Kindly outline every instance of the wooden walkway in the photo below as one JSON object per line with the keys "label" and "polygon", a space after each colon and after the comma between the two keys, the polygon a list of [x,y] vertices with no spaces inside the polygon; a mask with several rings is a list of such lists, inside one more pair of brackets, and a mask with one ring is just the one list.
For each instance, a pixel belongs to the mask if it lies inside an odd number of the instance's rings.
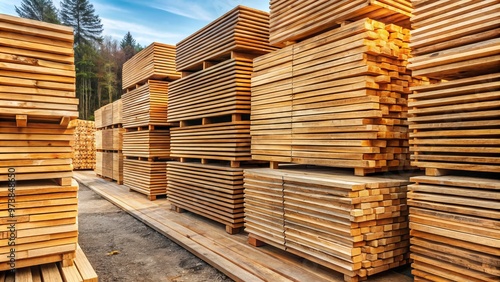
{"label": "wooden walkway", "polygon": [[[126,187],[96,177],[94,171],[74,171],[74,178],[103,197],[205,261],[236,281],[343,281],[343,275],[291,254],[270,246],[255,248],[247,243],[247,234],[228,235],[223,225],[188,212],[180,214],[170,210],[170,202],[166,199],[158,199],[154,201],[150,201],[142,194],[131,192]],[[400,273],[390,271],[369,278],[368,281],[379,282],[400,282],[413,281],[413,279]]]}

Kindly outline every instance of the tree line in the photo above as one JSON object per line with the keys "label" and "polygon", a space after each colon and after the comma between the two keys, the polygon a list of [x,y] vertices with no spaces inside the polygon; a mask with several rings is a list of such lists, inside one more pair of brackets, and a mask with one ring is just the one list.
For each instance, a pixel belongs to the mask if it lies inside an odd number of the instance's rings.
{"label": "tree line", "polygon": [[138,52],[143,49],[128,31],[120,42],[110,37],[102,37],[103,25],[92,4],[87,0],[62,0],[60,9],[57,9],[51,0],[22,0],[19,7],[15,6],[16,11],[20,17],[69,26],[74,29],[74,46],[76,77],[76,95],[80,99],[79,114],[80,119],[94,120],[94,111],[104,105],[120,98],[122,91],[122,67],[124,63]]}

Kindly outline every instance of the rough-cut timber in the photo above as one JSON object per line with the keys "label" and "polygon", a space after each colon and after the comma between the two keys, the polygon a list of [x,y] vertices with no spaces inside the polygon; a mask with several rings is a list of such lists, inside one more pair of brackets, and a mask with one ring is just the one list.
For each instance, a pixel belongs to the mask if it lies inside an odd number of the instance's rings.
{"label": "rough-cut timber", "polygon": [[243,58],[233,58],[210,67],[173,82],[170,85],[168,96],[169,101],[168,106],[168,122],[174,122],[232,114],[250,114],[250,79],[252,71],[252,60]]}
{"label": "rough-cut timber", "polygon": [[72,159],[73,169],[78,170],[91,169],[95,169],[96,159],[96,150],[95,125],[94,121],[90,121],[82,120],[77,119],[72,121],[70,127],[74,127],[74,142],[72,147],[73,149],[72,154],[73,152]]}
{"label": "rough-cut timber", "polygon": [[410,46],[415,57],[410,60],[409,68],[413,71],[413,76],[425,76],[440,79],[454,79],[481,75],[500,71],[500,22],[496,19],[500,18],[500,1],[496,0],[472,1],[457,1],[446,0],[442,1],[417,1],[412,22],[412,36]]}
{"label": "rough-cut timber", "polygon": [[166,127],[165,129],[145,130],[140,130],[130,131],[132,130],[127,128],[128,132],[124,133],[123,146],[123,152],[125,156],[148,158],[170,158],[170,130]]}
{"label": "rough-cut timber", "polygon": [[243,225],[244,214],[243,197],[243,168],[232,168],[222,164],[205,164],[188,162],[184,163],[178,162],[167,162],[167,176],[168,182],[167,191],[168,199],[175,207],[187,210],[219,222],[225,225],[229,233],[237,233]]}
{"label": "rough-cut timber", "polygon": [[230,56],[230,51],[239,51],[248,54],[261,55],[276,49],[273,47],[269,46],[268,40],[269,32],[269,14],[265,12],[242,6],[238,6],[233,9],[201,29],[186,38],[177,44],[177,51],[176,62],[178,71],[186,71],[199,70],[203,68],[204,62],[207,63],[227,60]]}
{"label": "rough-cut timber", "polygon": [[366,277],[406,263],[409,242],[406,199],[406,191],[410,175],[388,174],[383,177],[358,177],[347,171],[324,169],[287,168],[285,169],[246,169],[244,174],[245,200],[245,230],[249,233],[249,237],[275,246],[308,259],[344,274],[347,282]]}
{"label": "rough-cut timber", "polygon": [[77,200],[78,183],[74,180],[68,186],[60,186],[49,180],[39,180],[35,181],[18,181],[15,190],[15,211],[11,213],[8,206],[9,192],[5,182],[0,185],[0,236],[0,271],[11,270],[8,256],[11,248],[8,244],[11,232],[7,227],[10,226],[9,220],[16,219],[15,228],[16,235],[15,242],[15,267],[19,268],[48,263],[62,261],[65,266],[71,265],[76,251],[78,238],[77,225]]}
{"label": "rough-cut timber", "polygon": [[176,56],[176,47],[171,45],[155,42],[152,43],[152,44],[145,48],[123,64],[122,85],[122,89],[128,89],[135,86],[137,84],[142,84],[150,80],[174,80],[180,77],[180,75],[176,70],[175,58]]}
{"label": "rough-cut timber", "polygon": [[167,185],[167,178],[166,174],[167,164],[165,161],[151,161],[125,158],[123,162],[123,184],[127,186],[131,190],[147,195],[150,200],[155,200],[158,195],[166,195]]}
{"label": "rough-cut timber", "polygon": [[497,174],[489,175],[477,175],[472,176],[441,176],[437,177],[425,176],[411,178],[417,184],[409,185],[408,202],[410,209],[411,247],[413,266],[412,274],[418,279],[427,279],[424,281],[497,281],[500,276],[500,226],[499,222],[500,214],[500,182]]}
{"label": "rough-cut timber", "polygon": [[0,14],[0,117],[14,118],[18,115],[25,115],[30,119],[60,119],[64,117],[71,119],[78,117],[78,100],[75,96],[75,72],[73,48],[73,33],[72,28]]}
{"label": "rough-cut timber", "polygon": [[172,124],[167,122],[167,115],[169,88],[169,82],[162,81],[148,80],[145,84],[122,95],[123,105],[123,128],[145,126],[151,125],[167,126]]}
{"label": "rough-cut timber", "polygon": [[356,168],[358,174],[409,168],[407,112],[407,100],[410,86],[420,82],[411,78],[411,73],[406,67],[409,51],[409,30],[393,25],[388,25],[369,19],[363,19],[255,59],[252,81],[251,114],[252,155],[254,159],[272,161]]}
{"label": "rough-cut timber", "polygon": [[330,0],[310,1],[288,0],[271,0],[270,5],[270,41],[271,45],[282,47],[288,43],[300,41],[330,29],[336,28],[340,26],[345,22],[354,21],[367,17],[390,24],[396,24],[402,26],[409,27],[409,21],[412,11],[411,0]]}

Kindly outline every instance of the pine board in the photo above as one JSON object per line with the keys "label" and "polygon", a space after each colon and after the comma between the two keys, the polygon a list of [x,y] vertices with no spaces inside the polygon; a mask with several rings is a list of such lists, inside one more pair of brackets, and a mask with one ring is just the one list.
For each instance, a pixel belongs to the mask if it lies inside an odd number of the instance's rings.
{"label": "pine board", "polygon": [[167,185],[166,162],[156,162],[128,159],[127,158],[123,160],[123,183],[130,189],[149,196],[165,195],[167,191]]}
{"label": "pine board", "polygon": [[149,158],[169,158],[171,154],[170,151],[170,137],[171,131],[168,129],[159,129],[157,130],[142,130],[125,132],[123,136],[123,153],[125,156]]}
{"label": "pine board", "polygon": [[96,144],[97,138],[95,135],[95,125],[94,121],[90,121],[82,120],[77,119],[77,120],[72,121],[74,128],[74,142],[72,147],[73,149],[72,153],[73,153],[72,159],[73,169],[77,170],[84,169],[95,169],[96,157],[95,157],[97,145]]}

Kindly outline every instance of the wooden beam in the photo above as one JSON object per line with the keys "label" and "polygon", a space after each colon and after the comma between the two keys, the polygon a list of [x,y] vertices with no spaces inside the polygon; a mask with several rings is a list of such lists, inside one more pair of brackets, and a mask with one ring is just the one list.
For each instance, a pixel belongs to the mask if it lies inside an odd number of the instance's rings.
{"label": "wooden beam", "polygon": [[27,127],[27,123],[28,119],[27,115],[16,115],[16,126],[19,127]]}

